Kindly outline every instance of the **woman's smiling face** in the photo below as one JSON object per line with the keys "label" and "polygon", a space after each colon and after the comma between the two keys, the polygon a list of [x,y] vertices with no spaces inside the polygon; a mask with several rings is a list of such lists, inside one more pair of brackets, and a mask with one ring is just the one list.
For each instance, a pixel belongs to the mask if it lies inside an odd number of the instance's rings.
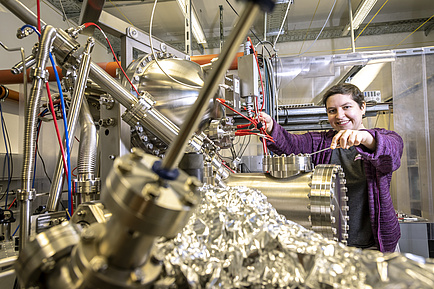
{"label": "woman's smiling face", "polygon": [[352,98],[351,95],[338,94],[334,94],[329,97],[326,102],[326,109],[329,121],[332,127],[338,131],[343,130],[358,130],[364,128],[362,121],[364,113],[365,113],[366,105],[364,102],[361,108]]}

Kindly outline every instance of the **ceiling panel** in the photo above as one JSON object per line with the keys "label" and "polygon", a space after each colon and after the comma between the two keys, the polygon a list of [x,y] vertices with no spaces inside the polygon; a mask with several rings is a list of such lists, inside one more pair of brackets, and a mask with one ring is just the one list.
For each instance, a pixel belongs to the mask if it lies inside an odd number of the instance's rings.
{"label": "ceiling panel", "polygon": [[[418,26],[434,14],[434,0],[417,0],[413,1],[395,0],[378,0],[365,22],[366,24],[382,6],[386,2],[380,13],[376,16],[371,25],[377,29],[369,29],[369,35],[387,33],[403,32]],[[314,39],[326,20],[334,3],[332,0],[295,0],[291,6],[284,27],[284,33],[279,37],[279,41],[299,41],[302,34],[307,39]],[[228,36],[238,18],[236,13],[241,13],[244,5],[244,1],[226,0],[191,0],[207,38],[209,47],[218,47],[219,25],[219,6],[223,5],[223,17],[224,35]],[[177,47],[183,47],[184,37],[184,19],[176,0],[158,0],[153,21],[153,35]],[[105,2],[103,10],[143,30],[148,32],[154,0],[131,0],[127,1],[121,0],[116,1],[110,0]],[[321,38],[329,38],[340,37],[339,32],[348,22],[348,0],[336,0],[336,4],[325,30]],[[267,32],[278,32],[287,9],[288,3],[278,4],[272,13],[268,14],[267,21]],[[78,18],[81,2],[76,0],[61,0],[68,17]],[[257,18],[253,30],[262,40],[264,31],[264,15]],[[353,11],[355,11],[361,0],[351,0]],[[60,10],[60,0],[48,0]],[[408,20],[414,20],[409,26]],[[396,28],[402,24],[402,29]],[[429,27],[430,22],[424,26]]]}

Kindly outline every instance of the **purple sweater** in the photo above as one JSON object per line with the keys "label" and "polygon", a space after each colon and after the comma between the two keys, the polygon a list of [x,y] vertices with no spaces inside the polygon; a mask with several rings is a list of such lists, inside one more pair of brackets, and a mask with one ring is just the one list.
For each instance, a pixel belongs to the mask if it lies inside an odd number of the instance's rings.
{"label": "purple sweater", "polygon": [[[389,190],[393,170],[394,171],[400,167],[400,160],[403,150],[403,142],[401,137],[395,132],[383,129],[375,128],[377,129],[364,129],[373,135],[376,141],[376,147],[375,151],[371,151],[362,145],[356,147],[357,151],[361,154],[364,162],[369,197],[370,217],[371,225],[377,246],[381,252],[393,252],[395,249],[401,234],[399,224],[395,212]],[[273,131],[271,135],[276,143],[267,141],[267,145],[270,150],[277,154],[288,154],[311,153],[325,148],[330,147],[332,139],[336,132],[332,130],[320,132],[310,132],[298,135],[289,133],[274,121]],[[312,161],[314,165],[321,164],[329,164],[331,159],[332,150],[327,150],[312,156]]]}

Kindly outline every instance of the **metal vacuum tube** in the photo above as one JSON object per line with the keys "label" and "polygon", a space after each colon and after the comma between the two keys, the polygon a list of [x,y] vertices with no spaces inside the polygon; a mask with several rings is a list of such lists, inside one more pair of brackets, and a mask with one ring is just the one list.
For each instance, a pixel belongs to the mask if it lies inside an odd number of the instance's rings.
{"label": "metal vacuum tube", "polygon": [[267,196],[268,200],[276,209],[280,213],[288,219],[298,223],[328,238],[346,243],[348,228],[347,222],[348,218],[347,193],[345,175],[340,165],[318,165],[314,169],[309,155],[292,155],[273,156],[266,156],[263,161],[264,169],[268,174],[258,173],[232,174],[227,180],[228,186],[244,186],[260,190],[263,194]]}
{"label": "metal vacuum tube", "polygon": [[83,229],[76,225],[69,223],[54,227],[38,236],[21,253],[16,264],[16,270],[23,287],[42,285],[49,288],[145,288],[154,282],[161,272],[161,264],[150,253],[155,240],[161,236],[169,238],[174,237],[184,226],[192,213],[192,209],[197,203],[196,189],[200,183],[182,171],[176,180],[162,180],[152,169],[152,165],[158,158],[146,154],[137,148],[131,153],[115,160],[114,166],[106,181],[107,190],[102,194],[102,200],[113,215],[106,223],[95,223]]}

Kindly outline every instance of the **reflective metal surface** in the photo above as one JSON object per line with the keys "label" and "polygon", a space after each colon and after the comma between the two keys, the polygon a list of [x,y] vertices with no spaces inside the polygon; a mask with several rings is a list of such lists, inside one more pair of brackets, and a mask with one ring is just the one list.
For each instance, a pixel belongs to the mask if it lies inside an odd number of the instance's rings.
{"label": "reflective metal surface", "polygon": [[347,202],[345,181],[341,166],[335,165],[318,165],[313,172],[302,173],[286,178],[276,178],[268,174],[256,173],[252,173],[234,174],[230,175],[226,182],[230,186],[243,186],[258,190],[262,192],[279,213],[284,215],[287,219],[293,221],[326,237],[332,239],[339,241],[346,242],[348,229],[347,224]]}
{"label": "reflective metal surface", "polygon": [[66,222],[58,226],[54,227],[47,231],[39,234],[30,242],[28,244],[25,249],[21,251],[18,259],[15,265],[15,269],[21,284],[25,287],[33,286],[37,284],[41,275],[45,272],[48,272],[54,268],[55,262],[68,255],[71,251],[74,245],[78,244],[79,240],[79,233],[78,228]]}
{"label": "reflective metal surface", "polygon": [[330,240],[293,222],[288,221],[269,204],[266,197],[256,190],[243,187],[235,187],[224,189],[208,187],[203,190],[202,197],[203,201],[182,232],[173,240],[161,240],[155,250],[157,257],[163,260],[166,274],[159,281],[169,283],[174,288],[340,288],[364,289],[371,288],[434,288],[434,265],[431,261],[412,255],[402,255],[398,253],[384,254],[377,251],[355,249]]}
{"label": "reflective metal surface", "polygon": [[107,210],[101,202],[97,201],[98,202],[89,202],[80,204],[76,209],[74,214],[71,219],[71,223],[79,225],[84,228],[94,223],[106,223],[109,218],[113,215]]}
{"label": "reflective metal surface", "polygon": [[[160,122],[148,123],[142,126],[132,122],[132,144],[142,149],[149,153],[163,158],[169,144],[174,140],[170,136],[179,134],[179,128],[185,120],[188,110],[195,102],[199,94],[199,87],[203,86],[204,78],[204,73],[202,69],[198,64],[188,60],[175,58],[169,54],[165,53],[157,53],[158,61],[164,72],[159,67],[152,54],[144,56],[131,63],[126,70],[127,75],[140,93],[144,93],[143,98],[149,102],[148,110],[147,114],[157,112],[166,117],[171,122],[166,122],[161,118],[157,117]],[[206,125],[209,121],[213,106],[213,101],[211,101],[208,110],[203,119],[201,126]],[[183,85],[172,80],[167,77],[164,73],[165,72],[179,82],[184,83],[189,86]],[[124,77],[121,83],[126,87],[132,87]],[[173,130],[173,124],[176,126],[175,133],[163,133],[169,129]],[[157,135],[155,129],[159,132]]]}
{"label": "reflective metal surface", "polygon": [[[153,55],[149,54],[138,59],[130,64],[126,71],[127,75],[135,86],[139,92],[146,91],[151,94],[155,102],[154,107],[179,127],[180,127],[184,120],[188,110],[195,101],[199,93],[199,89],[184,86],[169,79],[161,70],[153,59]],[[174,58],[167,54],[161,53],[157,55],[159,63],[165,72],[177,80],[188,85],[202,87],[204,80],[204,74],[201,68],[197,63],[187,60]],[[122,84],[126,87],[131,87],[127,80],[123,77]]]}
{"label": "reflective metal surface", "polygon": [[292,154],[288,156],[284,155],[279,156],[277,155],[268,155],[264,156],[263,161],[263,170],[271,175],[276,178],[286,178],[297,174],[303,172],[308,172],[313,170],[313,165],[309,154],[302,155],[304,154],[296,155]]}

